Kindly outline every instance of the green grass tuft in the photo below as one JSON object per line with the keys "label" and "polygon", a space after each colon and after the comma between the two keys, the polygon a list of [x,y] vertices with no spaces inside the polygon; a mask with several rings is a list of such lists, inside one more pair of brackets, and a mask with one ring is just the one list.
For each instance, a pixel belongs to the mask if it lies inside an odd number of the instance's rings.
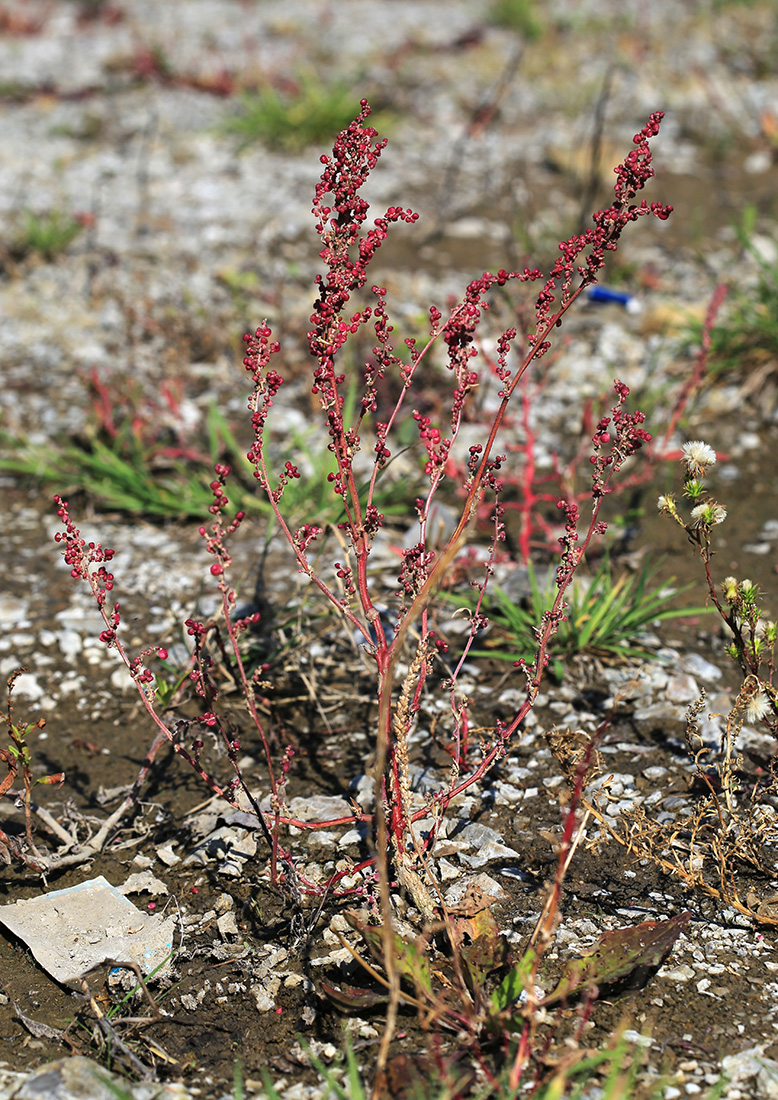
{"label": "green grass tuft", "polygon": [[323,83],[315,74],[305,73],[297,77],[297,87],[294,93],[282,94],[270,85],[257,92],[245,92],[240,96],[241,112],[225,122],[226,131],[239,135],[242,149],[255,142],[260,142],[269,148],[285,152],[298,152],[311,145],[331,143],[332,134],[339,132],[349,125],[358,109],[358,97],[350,84],[342,83],[330,86]]}
{"label": "green grass tuft", "polygon": [[489,11],[489,22],[496,26],[517,32],[530,41],[534,41],[541,37],[545,28],[544,22],[538,10],[537,4],[532,0],[494,0]]}
{"label": "green grass tuft", "polygon": [[[677,593],[670,588],[672,582],[652,588],[649,583],[655,574],[647,558],[639,574],[623,573],[614,581],[609,558],[605,557],[587,586],[576,579],[568,591],[566,617],[561,623],[549,646],[554,674],[560,682],[564,674],[563,660],[584,653],[600,657],[651,657],[652,653],[639,645],[639,636],[659,620],[703,614],[711,609],[703,607],[675,607],[669,606]],[[486,649],[472,650],[473,655],[509,661],[533,660],[537,648],[536,629],[552,606],[557,594],[553,567],[549,567],[543,584],[530,562],[529,567],[530,595],[526,601],[518,603],[499,586],[489,587],[482,609],[495,628]],[[447,599],[471,610],[475,607],[475,597],[452,594]]]}
{"label": "green grass tuft", "polygon": [[82,229],[81,223],[61,211],[55,210],[39,215],[27,210],[23,215],[21,229],[13,247],[13,253],[22,256],[38,254],[48,261],[52,261],[59,255],[66,250]]}
{"label": "green grass tuft", "polygon": [[[744,289],[739,286],[732,288],[717,323],[711,332],[710,369],[713,375],[749,375],[757,371],[767,371],[774,375],[778,372],[778,246],[773,259],[768,259],[754,242],[757,213],[755,206],[747,206],[743,214],[740,225],[736,229],[739,243],[756,264],[756,279],[752,287]],[[687,336],[699,344],[702,334],[702,323],[691,326]]]}

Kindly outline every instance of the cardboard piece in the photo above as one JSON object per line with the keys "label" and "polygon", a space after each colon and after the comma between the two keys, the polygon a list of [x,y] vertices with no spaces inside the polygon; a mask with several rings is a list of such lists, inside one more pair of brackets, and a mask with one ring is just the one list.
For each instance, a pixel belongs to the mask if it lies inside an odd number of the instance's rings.
{"label": "cardboard piece", "polygon": [[103,877],[98,877],[72,887],[0,907],[0,923],[26,944],[39,964],[57,981],[65,983],[79,979],[94,967],[110,959],[122,962],[135,961],[146,976],[157,968],[172,951],[176,920],[142,912]]}

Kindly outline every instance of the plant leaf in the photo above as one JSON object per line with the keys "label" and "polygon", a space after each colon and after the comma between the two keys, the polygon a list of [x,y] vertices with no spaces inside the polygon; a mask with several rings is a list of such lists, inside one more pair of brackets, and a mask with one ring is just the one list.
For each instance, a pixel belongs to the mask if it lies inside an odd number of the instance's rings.
{"label": "plant leaf", "polygon": [[506,948],[505,940],[500,936],[498,925],[490,909],[485,909],[465,921],[460,918],[452,918],[459,932],[465,931],[474,937],[471,943],[460,947],[460,955],[471,981],[471,992],[483,986],[489,973],[502,965],[505,960]]}
{"label": "plant leaf", "polygon": [[517,1001],[529,983],[534,965],[537,957],[535,949],[531,947],[526,950],[518,963],[513,966],[503,978],[492,994],[491,1001],[492,1007],[498,1012],[505,1010]]}
{"label": "plant leaf", "polygon": [[686,911],[666,921],[646,922],[633,926],[608,931],[601,936],[588,955],[569,961],[557,986],[542,1002],[544,1007],[563,1001],[579,989],[593,984],[600,985],[626,977],[640,966],[657,967],[670,952],[676,940],[688,925],[692,915],[691,911]]}
{"label": "plant leaf", "polygon": [[357,1012],[375,1007],[388,1001],[388,992],[383,990],[349,986],[337,987],[321,979],[319,986],[321,992],[331,1000],[334,1004],[347,1011]]}
{"label": "plant leaf", "polygon": [[[393,935],[394,962],[397,972],[420,988],[431,992],[431,979],[428,959],[416,942],[404,940],[396,931]],[[365,924],[354,911],[346,913],[346,919],[351,926],[363,939],[375,961],[384,965],[384,948],[383,931],[381,927]]]}

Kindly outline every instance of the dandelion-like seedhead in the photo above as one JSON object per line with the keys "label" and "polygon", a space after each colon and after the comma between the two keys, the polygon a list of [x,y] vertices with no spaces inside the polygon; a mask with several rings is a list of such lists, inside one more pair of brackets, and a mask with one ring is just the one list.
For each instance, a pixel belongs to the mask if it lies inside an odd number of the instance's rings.
{"label": "dandelion-like seedhead", "polygon": [[683,455],[683,461],[686,465],[690,477],[695,478],[704,477],[709,467],[715,464],[717,459],[716,452],[707,444],[702,441],[690,441],[683,445],[682,449]]}
{"label": "dandelion-like seedhead", "polygon": [[672,495],[660,495],[657,501],[657,507],[659,512],[665,514],[673,516],[677,516],[677,507],[675,499]]}
{"label": "dandelion-like seedhead", "polygon": [[715,501],[711,501],[697,506],[691,510],[691,517],[695,527],[711,527],[723,522],[727,514],[726,509]]}
{"label": "dandelion-like seedhead", "polygon": [[745,717],[747,722],[752,723],[758,722],[768,716],[772,711],[772,706],[768,697],[764,691],[759,690],[749,699],[745,709]]}

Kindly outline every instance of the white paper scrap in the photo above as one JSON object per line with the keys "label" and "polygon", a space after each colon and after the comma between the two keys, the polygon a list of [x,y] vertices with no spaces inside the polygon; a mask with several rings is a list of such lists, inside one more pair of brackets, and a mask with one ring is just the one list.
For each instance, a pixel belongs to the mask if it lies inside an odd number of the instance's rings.
{"label": "white paper scrap", "polygon": [[146,976],[158,968],[172,951],[176,923],[174,918],[163,918],[140,910],[103,877],[99,876],[78,885],[0,907],[0,923],[26,944],[39,964],[56,980],[63,983],[79,979],[94,967],[110,959],[120,962],[134,961]]}

